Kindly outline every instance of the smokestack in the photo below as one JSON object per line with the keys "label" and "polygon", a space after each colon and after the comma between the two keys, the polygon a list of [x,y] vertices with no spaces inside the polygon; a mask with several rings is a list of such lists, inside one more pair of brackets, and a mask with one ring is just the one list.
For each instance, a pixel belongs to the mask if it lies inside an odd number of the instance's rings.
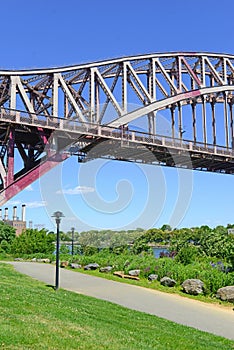
{"label": "smokestack", "polygon": [[2,220],[2,209],[0,209],[0,220]]}
{"label": "smokestack", "polygon": [[26,205],[24,203],[22,206],[22,221],[26,221],[26,216],[25,213],[26,215],[25,209]]}
{"label": "smokestack", "polygon": [[13,209],[13,221],[16,221],[17,219],[17,206],[14,206]]}
{"label": "smokestack", "polygon": [[5,212],[4,219],[6,222],[8,219],[8,208],[5,208]]}

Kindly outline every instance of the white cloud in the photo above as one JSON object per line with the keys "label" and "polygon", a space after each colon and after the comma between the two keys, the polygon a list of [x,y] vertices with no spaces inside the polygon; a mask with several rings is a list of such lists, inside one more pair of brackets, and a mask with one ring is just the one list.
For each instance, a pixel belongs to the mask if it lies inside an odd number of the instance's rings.
{"label": "white cloud", "polygon": [[37,201],[27,202],[23,201],[23,202],[18,200],[12,201],[11,200],[7,202],[7,205],[10,206],[17,206],[19,207],[24,204],[25,205],[27,206],[25,207],[32,208],[36,208],[43,207],[47,205],[47,202],[45,201]]}
{"label": "white cloud", "polygon": [[25,207],[32,208],[36,208],[43,207],[47,205],[46,201],[35,201],[31,202],[27,202],[23,203],[27,206]]}
{"label": "white cloud", "polygon": [[15,206],[23,204],[21,201],[17,200],[13,201],[15,200],[9,200],[6,204],[6,205],[11,206]]}
{"label": "white cloud", "polygon": [[82,186],[78,186],[74,188],[60,190],[55,193],[60,194],[64,194],[75,195],[84,193],[93,192],[95,191],[95,189],[91,187]]}

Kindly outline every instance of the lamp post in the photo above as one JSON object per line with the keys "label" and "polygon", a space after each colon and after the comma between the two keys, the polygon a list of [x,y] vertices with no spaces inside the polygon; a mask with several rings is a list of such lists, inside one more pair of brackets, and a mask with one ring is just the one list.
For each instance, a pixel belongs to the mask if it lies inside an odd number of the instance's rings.
{"label": "lamp post", "polygon": [[71,228],[72,236],[72,257],[74,254],[74,232],[75,228],[73,227]]}
{"label": "lamp post", "polygon": [[61,218],[64,217],[63,213],[59,211],[57,211],[51,216],[55,218],[57,228],[56,243],[56,268],[55,285],[55,290],[58,290],[59,288],[59,253],[60,235],[59,227],[61,220]]}

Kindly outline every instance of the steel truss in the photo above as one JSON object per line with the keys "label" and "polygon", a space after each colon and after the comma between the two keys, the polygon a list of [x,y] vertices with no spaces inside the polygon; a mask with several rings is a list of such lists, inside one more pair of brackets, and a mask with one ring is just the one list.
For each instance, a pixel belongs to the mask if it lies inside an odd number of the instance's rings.
{"label": "steel truss", "polygon": [[[1,180],[0,187],[2,204],[51,168],[68,157],[71,146],[75,148],[80,160],[104,156],[116,159],[145,161],[143,147],[154,155],[154,159],[147,158],[148,162],[172,166],[181,166],[193,169],[233,173],[233,155],[234,137],[233,114],[234,92],[234,56],[209,53],[167,53],[143,55],[103,61],[69,67],[18,71],[0,71],[0,176]],[[134,130],[134,124],[142,118],[147,136]],[[15,171],[15,156],[16,152],[22,162],[22,168]],[[185,150],[189,156],[191,161],[189,166],[184,155]],[[161,118],[167,122],[163,131],[160,123]],[[133,145],[139,152],[134,155],[129,145]],[[95,148],[101,142],[105,147]],[[116,145],[120,143],[122,151]],[[172,160],[176,155],[177,161]]]}

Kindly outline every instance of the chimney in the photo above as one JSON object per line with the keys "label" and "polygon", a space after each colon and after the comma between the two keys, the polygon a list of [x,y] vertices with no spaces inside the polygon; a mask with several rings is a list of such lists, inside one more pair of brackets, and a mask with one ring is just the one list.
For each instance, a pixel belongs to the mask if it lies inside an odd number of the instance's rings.
{"label": "chimney", "polygon": [[22,221],[26,221],[25,209],[26,205],[24,203],[22,206]]}
{"label": "chimney", "polygon": [[2,220],[2,209],[0,209],[0,220]]}
{"label": "chimney", "polygon": [[4,219],[6,222],[8,219],[8,208],[5,208],[5,212]]}
{"label": "chimney", "polygon": [[16,221],[17,219],[17,206],[14,206],[13,209],[13,221]]}

